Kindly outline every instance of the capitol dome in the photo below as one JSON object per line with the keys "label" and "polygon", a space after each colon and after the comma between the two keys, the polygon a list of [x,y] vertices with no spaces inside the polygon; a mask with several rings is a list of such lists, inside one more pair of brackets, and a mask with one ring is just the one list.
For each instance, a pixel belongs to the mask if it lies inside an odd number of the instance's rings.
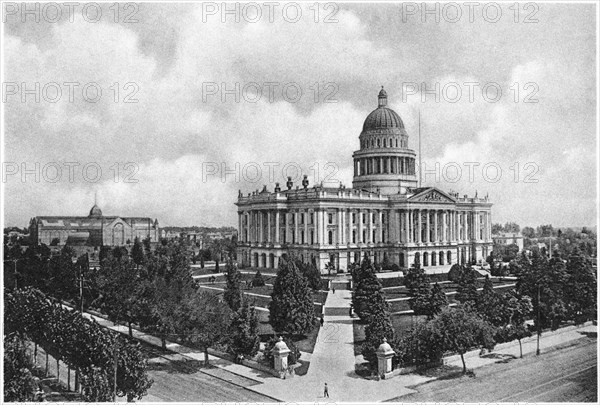
{"label": "capitol dome", "polygon": [[387,107],[387,94],[382,86],[382,88],[378,96],[378,108],[371,112],[364,121],[363,128],[363,132],[374,130],[399,128],[404,130],[404,124],[399,115],[391,109]]}

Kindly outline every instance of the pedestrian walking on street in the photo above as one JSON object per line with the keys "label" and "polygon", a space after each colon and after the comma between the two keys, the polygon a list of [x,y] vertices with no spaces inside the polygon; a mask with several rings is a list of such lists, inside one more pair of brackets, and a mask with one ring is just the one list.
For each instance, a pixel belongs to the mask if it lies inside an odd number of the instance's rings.
{"label": "pedestrian walking on street", "polygon": [[335,294],[335,289],[333,286],[332,289],[333,294]]}
{"label": "pedestrian walking on street", "polygon": [[324,385],[324,398],[329,398],[328,386],[326,382]]}
{"label": "pedestrian walking on street", "polygon": [[321,314],[320,322],[321,328],[324,324],[324,319],[322,315]]}

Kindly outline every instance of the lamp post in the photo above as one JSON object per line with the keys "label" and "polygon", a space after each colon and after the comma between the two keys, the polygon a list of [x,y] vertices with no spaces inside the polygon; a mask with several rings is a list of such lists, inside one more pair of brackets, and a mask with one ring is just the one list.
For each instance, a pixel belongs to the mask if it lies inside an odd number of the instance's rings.
{"label": "lamp post", "polygon": [[18,287],[18,278],[17,280],[18,273],[17,266],[17,262],[25,258],[21,258],[17,259],[8,259],[4,261],[10,261],[14,263],[14,273],[13,271],[14,277],[14,289],[16,290]]}
{"label": "lamp post", "polygon": [[113,402],[115,402],[116,404],[117,382],[118,358],[119,342],[118,337],[115,341],[114,350],[113,356],[114,354],[113,365],[114,380],[113,383]]}
{"label": "lamp post", "polygon": [[540,355],[540,334],[541,330],[540,319],[540,287],[541,289],[540,283],[541,279],[539,279],[537,285],[537,322],[536,320],[537,326],[537,344],[536,355]]}

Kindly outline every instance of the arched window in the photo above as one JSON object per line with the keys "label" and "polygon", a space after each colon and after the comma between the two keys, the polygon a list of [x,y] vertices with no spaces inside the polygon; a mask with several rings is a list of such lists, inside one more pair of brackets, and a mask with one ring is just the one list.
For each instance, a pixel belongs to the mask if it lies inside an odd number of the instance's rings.
{"label": "arched window", "polygon": [[428,252],[424,252],[426,253],[423,253],[423,265],[424,267],[429,266],[429,256]]}
{"label": "arched window", "polygon": [[447,263],[450,264],[452,263],[452,255],[451,251],[447,251]]}
{"label": "arched window", "polygon": [[314,232],[312,229],[310,232],[310,244],[314,244]]}
{"label": "arched window", "polygon": [[391,137],[389,140],[389,146],[392,147],[393,146],[392,139]]}
{"label": "arched window", "polygon": [[395,144],[397,148],[398,146],[398,139],[396,139]]}
{"label": "arched window", "polygon": [[379,137],[377,140],[377,147],[380,147],[381,143]]}
{"label": "arched window", "polygon": [[385,138],[383,141],[383,147],[387,147],[387,141]]}
{"label": "arched window", "polygon": [[331,246],[333,243],[333,233],[334,232],[330,231],[328,233],[328,242]]}
{"label": "arched window", "polygon": [[378,242],[376,240],[376,230],[373,230],[372,233],[372,242],[374,243]]}
{"label": "arched window", "polygon": [[416,252],[414,258],[414,264],[416,265],[418,264],[419,266],[421,261],[420,258],[420,253],[418,252]]}
{"label": "arched window", "polygon": [[439,265],[444,265],[444,252],[439,252]]}
{"label": "arched window", "polygon": [[431,264],[432,266],[436,266],[437,264],[437,256],[435,252],[434,251],[431,255]]}
{"label": "arched window", "polygon": [[113,228],[113,245],[116,246],[120,246],[124,245],[125,239],[124,231],[124,227],[122,223],[117,223]]}

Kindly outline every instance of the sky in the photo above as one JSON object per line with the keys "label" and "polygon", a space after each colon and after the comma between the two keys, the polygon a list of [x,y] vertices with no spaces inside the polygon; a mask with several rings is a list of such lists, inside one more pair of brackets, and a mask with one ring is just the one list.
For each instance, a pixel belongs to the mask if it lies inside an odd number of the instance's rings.
{"label": "sky", "polygon": [[161,226],[237,226],[236,202],[239,191],[246,193],[284,183],[289,175],[297,186],[305,174],[311,184],[352,185],[352,152],[358,149],[363,120],[377,105],[377,94],[383,85],[388,95],[388,106],[400,114],[409,135],[409,147],[418,151],[420,113],[422,185],[477,196],[490,195],[493,222],[515,221],[522,226],[551,223],[556,226],[591,226],[597,222],[597,144],[596,9],[593,4],[505,3],[499,7],[431,4],[425,11],[420,3],[378,4],[310,3],[299,8],[292,4],[250,6],[216,3],[137,3],[131,6],[103,4],[101,9],[45,5],[27,15],[18,2],[3,11],[3,155],[2,173],[5,226],[27,226],[31,217],[45,215],[87,215],[96,198],[105,215],[157,217]]}

